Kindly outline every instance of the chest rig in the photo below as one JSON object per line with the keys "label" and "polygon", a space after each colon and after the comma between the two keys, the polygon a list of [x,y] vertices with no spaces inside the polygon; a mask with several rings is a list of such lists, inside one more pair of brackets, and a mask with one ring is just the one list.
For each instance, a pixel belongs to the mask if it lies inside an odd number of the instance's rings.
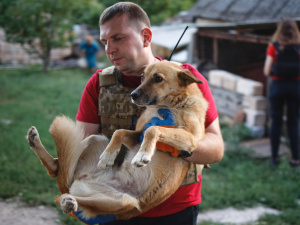
{"label": "chest rig", "polygon": [[[139,107],[132,103],[130,94],[135,88],[129,88],[122,85],[122,77],[121,72],[117,70],[114,66],[112,66],[105,69],[98,73],[99,79],[99,99],[98,114],[100,117],[100,133],[101,133],[109,137],[111,137],[115,130],[120,129],[125,129],[134,130],[138,118],[145,109],[144,107]],[[184,186],[190,184],[199,182],[198,177],[202,170],[201,166],[196,164],[190,163],[190,167],[188,172],[181,185]]]}
{"label": "chest rig", "polygon": [[125,129],[134,130],[136,123],[137,119],[145,109],[144,107],[138,107],[134,104],[131,101],[130,93],[135,89],[129,88],[122,85],[122,79],[121,72],[117,70],[114,66],[102,70],[98,75],[99,75],[100,90],[99,88],[99,101],[98,114],[100,117],[101,131],[105,136],[111,137],[114,131],[118,129]]}

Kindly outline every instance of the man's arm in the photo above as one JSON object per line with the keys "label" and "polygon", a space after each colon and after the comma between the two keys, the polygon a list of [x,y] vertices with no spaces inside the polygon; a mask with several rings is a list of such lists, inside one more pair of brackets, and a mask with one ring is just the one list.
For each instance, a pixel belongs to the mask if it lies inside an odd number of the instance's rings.
{"label": "man's arm", "polygon": [[217,162],[219,162],[222,158],[224,154],[224,145],[222,136],[219,124],[219,120],[217,117],[210,126],[205,129],[205,138],[199,142],[197,147],[194,151],[191,157],[185,158],[188,161],[198,164],[209,164]]}
{"label": "man's arm", "polygon": [[89,123],[78,121],[76,121],[76,127],[80,127],[79,128],[84,130],[85,132],[85,137],[89,136],[93,134],[97,134],[99,133],[99,129],[100,125],[99,124]]}

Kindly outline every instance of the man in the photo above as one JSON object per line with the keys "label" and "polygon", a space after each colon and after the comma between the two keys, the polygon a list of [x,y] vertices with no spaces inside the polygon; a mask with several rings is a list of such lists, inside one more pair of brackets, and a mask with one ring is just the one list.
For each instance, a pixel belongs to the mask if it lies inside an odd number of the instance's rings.
{"label": "man", "polygon": [[94,70],[96,67],[97,55],[100,50],[100,47],[97,42],[93,40],[93,37],[88,35],[85,39],[81,44],[79,48],[81,52],[82,56],[84,53],[86,61],[88,70],[90,72],[94,71]]}
{"label": "man", "polygon": [[[108,58],[113,65],[122,73],[121,78],[123,86],[134,89],[140,84],[141,80],[139,72],[142,67],[162,59],[161,58],[152,56],[151,45],[152,33],[150,29],[150,23],[147,15],[138,5],[128,2],[120,2],[110,7],[103,12],[99,20],[100,30],[100,40],[105,46],[105,51]],[[106,224],[158,224],[196,224],[198,209],[198,205],[201,201],[201,175],[199,175],[199,182],[187,185],[180,188],[167,200],[158,206],[141,215],[128,221],[114,221]],[[205,127],[206,136],[198,145],[191,157],[185,159],[191,162],[198,164],[209,164],[217,162],[221,160],[223,156],[223,141],[219,125],[218,114],[210,91],[207,82],[203,76],[191,66],[187,64],[182,67],[190,70],[199,78],[205,82],[199,87],[208,101],[209,105],[206,118]],[[104,131],[103,120],[99,124],[98,109],[99,79],[98,72],[102,73],[102,70],[98,70],[91,78],[87,84],[83,93],[76,119],[76,125],[84,129],[87,136],[93,134]],[[99,109],[104,108],[100,104]]]}

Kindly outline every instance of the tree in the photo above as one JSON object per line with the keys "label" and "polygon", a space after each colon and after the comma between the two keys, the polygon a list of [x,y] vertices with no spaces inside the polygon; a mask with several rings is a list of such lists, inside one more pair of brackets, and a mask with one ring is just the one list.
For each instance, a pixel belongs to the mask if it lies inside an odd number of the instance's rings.
{"label": "tree", "polygon": [[[198,0],[161,0],[157,1],[143,0],[131,0],[131,2],[134,2],[138,4],[145,10],[148,15],[152,25],[158,25],[162,23],[167,19],[174,16],[180,12],[180,11],[187,10],[193,6],[197,1]],[[106,7],[108,7],[119,1],[120,0],[97,0]]]}
{"label": "tree", "polygon": [[28,52],[37,54],[43,60],[43,69],[46,74],[49,68],[51,48],[63,46],[68,39],[68,32],[72,31],[72,26],[77,19],[83,16],[82,12],[101,12],[103,9],[102,5],[95,0],[41,0],[37,1],[19,0],[0,0],[0,26],[3,27],[9,40],[21,43]]}

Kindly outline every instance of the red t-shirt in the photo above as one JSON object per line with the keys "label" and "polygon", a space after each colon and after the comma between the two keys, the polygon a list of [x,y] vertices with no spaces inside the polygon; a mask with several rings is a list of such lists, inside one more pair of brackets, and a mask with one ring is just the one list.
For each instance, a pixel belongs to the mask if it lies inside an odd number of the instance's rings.
{"label": "red t-shirt", "polygon": [[267,54],[266,52],[267,56],[271,56],[273,58],[273,62],[276,63],[277,61],[277,56],[276,49],[273,44],[269,44],[267,50]]}
{"label": "red t-shirt", "polygon": [[[188,207],[200,204],[201,202],[201,173],[198,178],[200,182],[184,186],[180,188],[169,198],[165,201],[159,205],[151,209],[140,216],[145,217],[156,217],[168,215],[181,211]],[[92,123],[99,123],[98,110],[98,103],[99,85],[98,72],[102,70],[98,70],[95,74],[92,75],[85,88],[81,99],[78,112],[76,118],[76,120],[83,122]],[[209,105],[206,115],[205,127],[208,127],[218,116],[218,114],[213,97],[209,88],[207,80],[194,68],[188,64],[183,64],[182,67],[184,69],[188,69],[198,78],[204,83],[198,85],[199,89],[201,90]],[[127,76],[122,74],[123,85],[128,87],[135,88],[142,82],[139,76]]]}

